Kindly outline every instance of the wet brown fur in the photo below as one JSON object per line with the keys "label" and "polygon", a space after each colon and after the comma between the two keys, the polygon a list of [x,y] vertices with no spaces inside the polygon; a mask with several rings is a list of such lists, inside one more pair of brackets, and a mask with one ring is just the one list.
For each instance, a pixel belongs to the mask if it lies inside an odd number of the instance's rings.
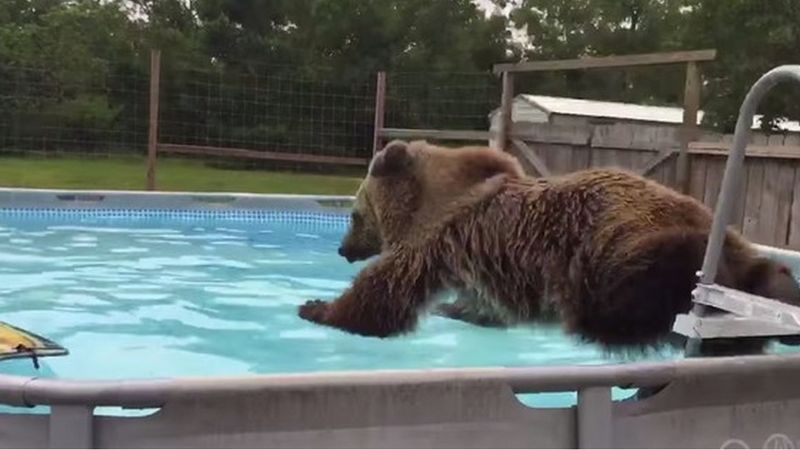
{"label": "wet brown fur", "polygon": [[[419,142],[394,141],[376,155],[357,197],[355,214],[374,232],[364,240],[354,225],[342,246],[346,250],[363,246],[362,254],[381,253],[355,279],[352,286],[333,302],[311,301],[300,307],[300,317],[362,335],[385,337],[413,330],[421,313],[447,288],[461,293],[461,305],[476,305],[466,318],[478,311],[490,325],[535,321],[544,317],[557,317],[568,331],[610,349],[654,345],[669,335],[675,315],[691,308],[690,293],[696,282],[695,272],[700,268],[711,219],[710,211],[699,202],[645,178],[617,169],[585,170],[561,176],[536,179],[525,177],[515,160],[507,154],[480,147],[444,149]],[[797,304],[800,300],[800,291],[786,268],[758,255],[753,247],[733,229],[727,233],[717,283]],[[775,282],[775,276],[785,276],[788,281]]]}

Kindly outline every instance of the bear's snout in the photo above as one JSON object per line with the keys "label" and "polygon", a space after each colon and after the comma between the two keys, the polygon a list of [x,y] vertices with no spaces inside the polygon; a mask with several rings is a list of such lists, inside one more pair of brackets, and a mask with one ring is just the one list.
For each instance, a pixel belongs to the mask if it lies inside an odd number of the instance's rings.
{"label": "bear's snout", "polygon": [[341,245],[338,249],[338,254],[342,257],[346,259],[348,263],[352,263],[358,261],[365,260],[378,253],[372,251],[368,248],[357,245]]}
{"label": "bear's snout", "polygon": [[345,246],[340,246],[338,249],[338,254],[346,259],[348,263],[351,263],[357,260],[358,258],[352,250]]}

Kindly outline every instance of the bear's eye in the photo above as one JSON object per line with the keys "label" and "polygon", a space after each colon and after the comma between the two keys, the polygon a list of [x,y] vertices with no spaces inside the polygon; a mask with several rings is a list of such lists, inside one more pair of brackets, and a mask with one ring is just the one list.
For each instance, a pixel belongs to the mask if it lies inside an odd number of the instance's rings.
{"label": "bear's eye", "polygon": [[360,223],[361,219],[361,217],[359,213],[353,212],[351,215],[351,219],[354,224]]}

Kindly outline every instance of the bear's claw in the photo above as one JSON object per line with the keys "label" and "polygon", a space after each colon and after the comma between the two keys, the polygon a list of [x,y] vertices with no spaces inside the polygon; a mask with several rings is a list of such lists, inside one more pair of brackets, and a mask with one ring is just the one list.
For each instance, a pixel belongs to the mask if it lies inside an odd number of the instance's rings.
{"label": "bear's claw", "polygon": [[328,303],[322,300],[316,299],[314,300],[309,300],[298,308],[298,313],[301,318],[316,323],[323,323],[325,315],[327,311]]}

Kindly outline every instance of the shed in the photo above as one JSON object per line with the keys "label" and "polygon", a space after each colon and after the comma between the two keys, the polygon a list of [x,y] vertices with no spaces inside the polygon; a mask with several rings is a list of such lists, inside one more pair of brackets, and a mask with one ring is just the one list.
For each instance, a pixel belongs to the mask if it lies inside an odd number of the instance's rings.
{"label": "shed", "polygon": [[[527,94],[518,94],[512,102],[512,119],[515,124],[548,124],[556,126],[577,127],[589,127],[593,125],[627,124],[650,129],[659,128],[658,135],[667,137],[677,143],[679,138],[678,131],[683,121],[683,107],[641,105],[632,103],[590,100],[585,99]],[[778,126],[782,131],[790,133],[800,133],[800,123],[796,121],[784,121]],[[492,111],[489,115],[491,132],[499,129],[499,108]],[[756,129],[760,126],[761,115],[755,115],[752,129]],[[702,120],[704,111],[698,111],[698,126]]]}

